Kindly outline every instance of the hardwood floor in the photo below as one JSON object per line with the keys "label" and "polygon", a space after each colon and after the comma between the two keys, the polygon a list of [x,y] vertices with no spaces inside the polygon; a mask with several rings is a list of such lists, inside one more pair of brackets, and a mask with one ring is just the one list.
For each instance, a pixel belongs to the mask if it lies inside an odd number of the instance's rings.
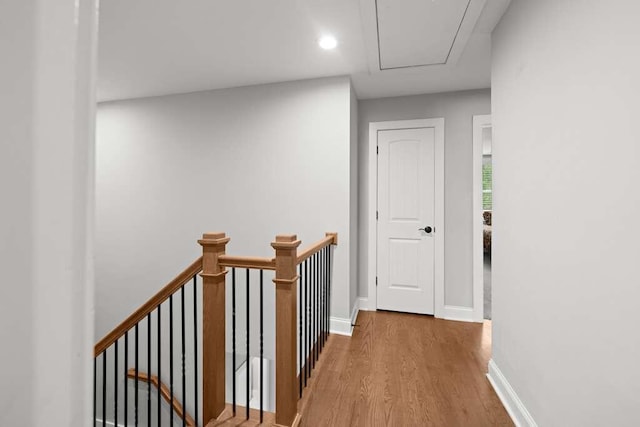
{"label": "hardwood floor", "polygon": [[250,427],[258,427],[256,426],[268,427],[275,426],[275,413],[264,412],[263,423],[260,424],[259,411],[254,409],[250,409],[250,420],[245,420],[245,413],[246,407],[237,406],[237,416],[233,417],[232,405],[227,404],[222,414],[216,419],[207,424],[207,427],[231,427],[235,426]]}
{"label": "hardwood floor", "polygon": [[320,362],[314,370],[312,380],[299,404],[302,414],[301,426],[406,426],[471,427],[494,426],[513,426],[512,422],[485,376],[491,348],[490,323],[480,324],[446,321],[427,316],[387,312],[360,312],[352,338],[332,334],[322,354]]}

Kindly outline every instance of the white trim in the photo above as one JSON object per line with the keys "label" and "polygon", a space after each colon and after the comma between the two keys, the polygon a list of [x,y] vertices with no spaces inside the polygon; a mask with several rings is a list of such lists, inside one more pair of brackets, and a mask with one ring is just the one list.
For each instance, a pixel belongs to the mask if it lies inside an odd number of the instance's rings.
{"label": "white trim", "polygon": [[377,202],[377,133],[381,130],[419,128],[434,128],[435,132],[435,201],[436,205],[434,226],[435,230],[434,236],[435,240],[434,281],[434,315],[438,318],[443,318],[444,310],[444,242],[445,238],[444,217],[444,126],[445,122],[444,118],[375,122],[369,123],[369,202],[367,214],[369,219],[368,236],[368,269],[366,273],[366,278],[368,286],[368,297],[370,310],[376,310],[377,292],[375,281],[377,266],[377,222],[376,218]]}
{"label": "white trim", "polygon": [[376,308],[369,305],[369,301],[368,298],[363,297],[359,297],[358,300],[358,305],[359,311],[376,311]]}
{"label": "white trim", "polygon": [[352,336],[353,329],[353,325],[355,325],[359,311],[371,311],[369,305],[368,298],[359,297],[356,300],[352,309],[350,319],[334,317],[330,317],[330,332],[341,335]]}
{"label": "white trim", "polygon": [[351,319],[342,318],[334,317],[330,317],[330,333],[335,334],[348,336],[352,335],[353,328],[352,324]]}
{"label": "white trim", "polygon": [[356,320],[360,309],[360,304],[359,306],[360,301],[361,300],[357,299],[356,300],[353,307],[352,308],[350,319],[350,321],[351,325],[355,325]]}
{"label": "white trim", "polygon": [[473,250],[473,266],[472,270],[473,284],[473,320],[476,322],[484,322],[484,296],[483,263],[483,222],[482,215],[483,209],[482,170],[483,152],[482,129],[492,127],[491,115],[475,115],[473,118],[473,151],[472,160],[473,164],[472,168],[473,180],[473,207],[472,209],[473,217],[472,221],[473,225],[472,246]]}
{"label": "white trim", "polygon": [[455,306],[449,305],[445,305],[443,311],[442,318],[447,320],[458,321],[470,322],[474,322],[474,309],[471,307]]}
{"label": "white trim", "polygon": [[488,365],[488,370],[487,377],[506,410],[517,427],[538,427],[532,416],[502,373],[492,358]]}

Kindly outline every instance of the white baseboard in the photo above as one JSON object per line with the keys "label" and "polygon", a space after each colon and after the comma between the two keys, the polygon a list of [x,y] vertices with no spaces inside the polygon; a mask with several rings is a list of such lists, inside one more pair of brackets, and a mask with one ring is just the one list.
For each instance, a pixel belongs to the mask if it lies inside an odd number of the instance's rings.
{"label": "white baseboard", "polygon": [[360,307],[359,303],[360,303],[359,299],[356,299],[356,300],[353,307],[352,308],[350,319],[351,323],[351,325],[355,325],[358,313],[360,309]]}
{"label": "white baseboard", "polygon": [[472,307],[453,306],[449,305],[445,305],[443,310],[443,314],[442,318],[448,320],[460,321],[469,322],[474,322],[474,311]]}
{"label": "white baseboard", "polygon": [[376,307],[370,307],[369,299],[365,297],[359,297],[357,301],[359,310],[362,311],[376,311]]}
{"label": "white baseboard", "polygon": [[[472,307],[468,307],[445,305],[442,318],[448,320],[470,322],[475,322],[474,314],[474,310]],[[354,325],[359,311],[376,311],[377,308],[370,306],[369,298],[364,297],[359,297],[356,301],[352,310],[351,317],[351,324]],[[351,335],[351,332],[346,332],[346,326],[340,323],[347,323],[347,320],[342,318],[331,318],[332,320],[336,319],[336,333],[341,333],[347,335]]]}
{"label": "white baseboard", "polygon": [[351,336],[353,328],[351,320],[349,319],[333,317],[330,317],[330,333],[333,334]]}
{"label": "white baseboard", "polygon": [[351,336],[353,331],[353,326],[356,321],[358,313],[361,310],[365,311],[369,310],[367,298],[358,298],[355,302],[351,312],[350,319],[334,317],[330,317],[330,332],[341,335]]}
{"label": "white baseboard", "polygon": [[537,424],[525,406],[493,360],[492,358],[489,362],[487,377],[506,410],[517,427],[537,427]]}
{"label": "white baseboard", "polygon": [[370,301],[368,297],[362,297],[358,298],[359,302],[359,306],[360,310],[367,311],[375,311],[378,309],[375,305],[375,299],[371,300]]}

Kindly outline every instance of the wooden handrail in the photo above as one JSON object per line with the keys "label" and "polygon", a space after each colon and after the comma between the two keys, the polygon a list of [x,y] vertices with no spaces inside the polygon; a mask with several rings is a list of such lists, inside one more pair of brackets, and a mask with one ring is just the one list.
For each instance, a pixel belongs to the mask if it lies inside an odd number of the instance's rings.
{"label": "wooden handrail", "polygon": [[[172,402],[170,389],[163,383],[159,381],[157,376],[148,374],[143,372],[138,372],[137,377],[138,381],[148,382],[155,386],[159,391],[166,402],[173,406],[175,414],[182,419],[184,410],[180,402],[175,399],[174,397]],[[193,419],[189,414],[184,414],[186,426],[191,427],[196,427],[195,421]],[[135,369],[129,369],[127,372],[127,376],[131,379],[136,379],[136,374]]]}
{"label": "wooden handrail", "polygon": [[188,267],[133,313],[97,343],[94,348],[94,356],[95,358],[120,338],[129,330],[166,300],[182,286],[202,270],[202,258],[201,256]]}
{"label": "wooden handrail", "polygon": [[231,267],[255,269],[268,270],[275,270],[275,258],[249,257],[222,255],[218,257],[218,264],[223,267]]}
{"label": "wooden handrail", "polygon": [[[218,256],[218,262],[221,267],[229,267],[244,268],[266,270],[276,270],[276,258],[236,256],[227,254]],[[328,245],[337,245],[337,233],[326,233],[326,237],[307,248],[298,255],[297,260],[298,265]]]}
{"label": "wooden handrail", "polygon": [[313,255],[321,250],[325,247],[331,245],[337,245],[337,233],[326,233],[326,237],[307,248],[300,253],[297,257],[297,264],[301,263]]}

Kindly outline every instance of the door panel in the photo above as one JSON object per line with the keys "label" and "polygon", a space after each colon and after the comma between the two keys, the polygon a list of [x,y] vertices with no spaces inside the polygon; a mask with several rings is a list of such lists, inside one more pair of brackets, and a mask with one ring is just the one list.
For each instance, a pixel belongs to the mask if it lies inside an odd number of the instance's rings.
{"label": "door panel", "polygon": [[382,130],[378,132],[378,184],[377,265],[378,271],[377,308],[398,311],[429,314],[434,314],[434,234],[418,230],[427,226],[434,227],[435,172],[435,128],[414,129]]}

